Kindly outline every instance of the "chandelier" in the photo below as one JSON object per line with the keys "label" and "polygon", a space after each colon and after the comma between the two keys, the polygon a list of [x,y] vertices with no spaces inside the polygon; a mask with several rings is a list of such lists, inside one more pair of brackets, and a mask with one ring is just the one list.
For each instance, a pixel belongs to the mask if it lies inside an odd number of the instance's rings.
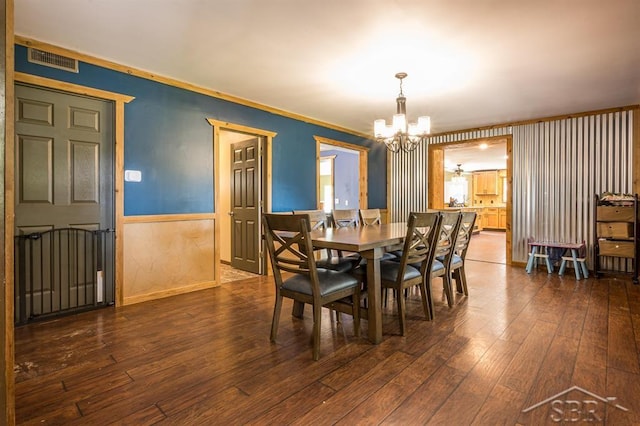
{"label": "chandelier", "polygon": [[464,171],[461,167],[462,164],[457,164],[457,168],[454,171],[454,176],[452,177],[452,181],[456,183],[466,183],[466,179],[462,174]]}
{"label": "chandelier", "polygon": [[395,153],[401,150],[408,152],[414,150],[421,142],[425,142],[430,132],[430,117],[426,116],[419,117],[417,123],[408,123],[406,116],[406,99],[402,91],[402,80],[407,77],[407,73],[401,72],[394,76],[400,80],[400,93],[396,99],[397,111],[393,118],[392,125],[386,125],[385,119],[378,119],[374,121],[374,133],[375,137],[378,142],[384,142],[388,150]]}

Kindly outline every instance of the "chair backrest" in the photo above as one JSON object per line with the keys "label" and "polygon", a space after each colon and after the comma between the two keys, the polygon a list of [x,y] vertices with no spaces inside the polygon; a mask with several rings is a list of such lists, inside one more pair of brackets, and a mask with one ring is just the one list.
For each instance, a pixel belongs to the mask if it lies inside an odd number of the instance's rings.
{"label": "chair backrest", "polygon": [[441,221],[436,249],[435,257],[441,259],[446,269],[448,267],[455,249],[455,244],[462,216],[461,212],[440,212],[441,217]]}
{"label": "chair backrest", "polygon": [[333,225],[335,228],[348,227],[356,227],[359,225],[358,210],[356,209],[342,209],[340,210],[333,210],[332,215],[333,221]]}
{"label": "chair backrest", "polygon": [[455,253],[463,260],[465,259],[475,222],[476,218],[476,212],[462,212],[458,233],[455,243]]}
{"label": "chair backrest", "polygon": [[381,213],[379,209],[360,209],[360,222],[362,226],[377,225],[381,224]]}
{"label": "chair backrest", "polygon": [[[401,260],[401,272],[408,265],[420,264],[421,275],[425,275],[426,271],[430,271],[435,255],[437,244],[437,239],[441,224],[441,216],[437,213],[421,213],[413,212],[409,214],[407,226],[407,233],[403,247],[403,254]],[[399,277],[403,274],[398,274]]]}
{"label": "chair backrest", "polygon": [[311,228],[311,230],[322,229],[327,229],[327,214],[322,210],[293,210],[293,214],[307,214],[309,217]]}
{"label": "chair backrest", "polygon": [[311,240],[309,234],[311,230],[309,214],[298,214],[288,215],[263,213],[264,234],[272,265],[276,285],[282,285],[282,271],[308,275],[312,277],[311,281],[317,288],[317,272]]}

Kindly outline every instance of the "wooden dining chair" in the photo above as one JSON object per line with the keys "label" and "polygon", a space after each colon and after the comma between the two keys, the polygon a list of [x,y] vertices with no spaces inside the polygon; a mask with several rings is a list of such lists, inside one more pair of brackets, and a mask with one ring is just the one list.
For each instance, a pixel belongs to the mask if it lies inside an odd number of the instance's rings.
{"label": "wooden dining chair", "polygon": [[[359,224],[359,217],[357,209],[333,209],[331,215],[332,227],[337,229],[340,228],[357,227]],[[362,259],[362,257],[357,253],[349,253],[345,254],[342,250],[337,250],[337,260],[333,259],[333,253],[331,253],[332,264],[336,262],[343,265],[349,265],[351,266],[346,270],[349,271],[358,266]],[[336,310],[336,321],[340,323],[340,313]]]}
{"label": "wooden dining chair", "polygon": [[[453,306],[453,295],[451,285],[450,264],[455,248],[455,242],[462,216],[460,212],[440,212],[441,221],[434,259],[431,271],[431,278],[442,277],[443,281],[443,287],[449,308]],[[432,316],[434,312],[432,297],[429,303]]]}
{"label": "wooden dining chair", "polygon": [[[285,297],[301,303],[311,304],[313,308],[313,360],[319,360],[320,348],[321,313],[322,306],[353,315],[354,336],[359,336],[360,324],[360,282],[351,275],[346,273],[318,268],[314,260],[314,252],[310,238],[311,222],[308,214],[281,215],[275,214],[263,214],[264,234],[271,261],[275,283],[276,296],[271,329],[270,340],[275,343],[277,334],[283,299]],[[283,280],[282,272],[288,272],[294,275]]]}
{"label": "wooden dining chair", "polygon": [[381,213],[379,209],[360,209],[360,221],[363,226],[376,225],[380,225],[382,221],[381,220]]}
{"label": "wooden dining chair", "polygon": [[332,211],[332,219],[334,228],[349,227],[357,227],[359,224],[359,217],[357,209],[338,209]]}
{"label": "wooden dining chair", "polygon": [[[427,320],[431,318],[428,287],[429,283],[431,266],[434,259],[436,238],[439,234],[440,216],[436,213],[410,213],[407,225],[407,231],[403,247],[403,254],[400,262],[389,260],[384,260],[380,262],[381,289],[393,289],[396,296],[397,308],[401,335],[406,335],[405,306],[405,290],[415,286],[419,287],[425,316]],[[359,267],[356,271],[357,277],[367,273],[365,268]]]}
{"label": "wooden dining chair", "polygon": [[311,230],[322,229],[326,229],[328,225],[327,220],[327,214],[322,210],[293,210],[292,213],[295,214],[307,214],[309,217],[311,228]]}
{"label": "wooden dining chair", "polygon": [[[340,228],[355,227],[359,226],[359,218],[357,209],[340,209],[338,210],[333,210],[331,215],[333,228]],[[338,254],[339,257],[343,257],[343,253],[339,249]]]}
{"label": "wooden dining chair", "polygon": [[462,293],[466,296],[468,296],[468,289],[465,268],[465,260],[476,218],[476,212],[462,212],[458,233],[455,242],[455,248],[449,268],[453,278],[456,282],[456,288],[457,292]]}
{"label": "wooden dining chair", "polygon": [[[340,256],[333,256],[332,250],[324,249],[320,249],[316,248],[315,250],[319,255],[319,259],[316,259],[317,266],[321,268],[334,270],[342,272],[350,271],[355,266],[354,261],[341,259]],[[326,230],[328,226],[328,221],[327,214],[322,210],[293,210],[293,214],[305,214],[309,215],[311,227],[311,230],[317,230],[319,229]]]}

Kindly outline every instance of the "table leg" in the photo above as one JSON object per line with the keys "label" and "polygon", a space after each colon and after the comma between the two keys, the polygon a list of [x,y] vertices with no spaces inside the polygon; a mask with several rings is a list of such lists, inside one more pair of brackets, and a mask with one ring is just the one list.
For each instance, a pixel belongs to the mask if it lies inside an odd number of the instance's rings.
{"label": "table leg", "polygon": [[589,274],[588,269],[586,265],[586,260],[584,260],[580,262],[582,268],[582,272],[585,279],[589,277]]}
{"label": "table leg", "polygon": [[559,274],[560,276],[564,275],[564,274],[566,267],[566,260],[563,258],[561,262],[560,268],[559,270]]}
{"label": "table leg", "polygon": [[549,253],[549,249],[547,246],[546,252],[547,256],[545,258],[547,269],[549,274],[553,273],[553,267],[550,260]]}
{"label": "table leg", "polygon": [[305,305],[303,302],[295,301],[294,302],[292,310],[292,316],[296,317],[297,318],[303,318]]}
{"label": "table leg", "polygon": [[576,280],[580,280],[581,278],[581,273],[582,269],[577,260],[577,254],[578,254],[576,249],[571,249],[571,253],[573,261],[574,268],[575,270]]}
{"label": "table leg", "polygon": [[369,340],[376,345],[382,341],[382,317],[381,313],[382,309],[381,292],[380,267],[380,259],[383,253],[383,248],[377,248],[360,253],[367,259],[368,313],[368,334]]}
{"label": "table leg", "polygon": [[527,273],[531,273],[533,268],[537,252],[538,246],[533,246],[529,255],[529,259],[526,267],[526,271]]}

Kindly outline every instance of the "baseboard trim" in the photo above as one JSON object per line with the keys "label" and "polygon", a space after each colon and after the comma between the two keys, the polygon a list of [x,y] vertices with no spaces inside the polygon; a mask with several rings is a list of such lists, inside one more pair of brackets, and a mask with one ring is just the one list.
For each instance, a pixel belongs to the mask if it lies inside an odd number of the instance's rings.
{"label": "baseboard trim", "polygon": [[217,213],[198,213],[196,214],[176,214],[154,215],[144,215],[124,216],[123,220],[125,224],[142,223],[169,222],[186,221],[209,220],[216,220]]}
{"label": "baseboard trim", "polygon": [[214,281],[207,281],[200,283],[194,284],[187,286],[154,292],[141,295],[130,296],[124,298],[123,305],[129,305],[157,299],[164,298],[196,291],[220,286],[221,285]]}

